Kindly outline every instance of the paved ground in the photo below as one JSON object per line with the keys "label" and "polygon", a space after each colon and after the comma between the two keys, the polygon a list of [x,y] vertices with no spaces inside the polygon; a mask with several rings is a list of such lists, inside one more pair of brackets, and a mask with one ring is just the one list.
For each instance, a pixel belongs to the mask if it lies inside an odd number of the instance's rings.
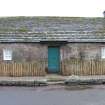
{"label": "paved ground", "polygon": [[48,75],[44,77],[0,77],[0,84],[2,84],[4,82],[8,83],[13,82],[15,83],[16,81],[18,83],[19,82],[23,83],[21,82],[25,83],[24,82],[28,84],[29,82],[33,82],[37,81],[45,83],[53,84],[60,83],[64,83],[65,80],[73,80],[71,79],[80,80],[104,80],[105,83],[105,75],[103,76],[97,76],[99,75],[95,76],[77,76],[71,75],[73,76],[67,76],[53,75]]}
{"label": "paved ground", "polygon": [[86,88],[81,90],[82,89],[76,88],[68,89],[67,87],[61,86],[56,86],[40,87],[36,88],[28,87],[0,87],[0,105],[105,105],[105,86],[103,85],[98,86],[98,85],[90,88]]}
{"label": "paved ground", "polygon": [[32,80],[46,81],[47,79],[50,80],[59,80],[57,81],[61,80],[65,80],[70,78],[70,79],[75,78],[79,79],[77,78],[82,79],[105,79],[105,75],[100,75],[86,76],[77,76],[71,75],[73,76],[68,76],[54,75],[46,75],[48,76],[38,77],[0,77],[0,81],[4,81],[2,80],[7,81],[34,81]]}
{"label": "paved ground", "polygon": [[53,80],[51,81],[55,80],[59,80],[57,81],[61,80],[61,81],[71,78],[69,79],[75,78],[79,79],[77,78],[82,79],[105,79],[105,75],[100,75],[86,76],[77,76],[71,75],[73,76],[68,76],[54,75],[46,75],[48,76],[38,77],[0,77],[0,81],[29,81],[38,80],[40,81]]}

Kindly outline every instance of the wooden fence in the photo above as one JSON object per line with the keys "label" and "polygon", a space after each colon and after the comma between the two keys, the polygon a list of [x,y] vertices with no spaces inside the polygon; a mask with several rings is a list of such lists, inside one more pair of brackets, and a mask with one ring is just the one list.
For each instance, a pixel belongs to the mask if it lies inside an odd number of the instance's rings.
{"label": "wooden fence", "polygon": [[12,77],[16,76],[14,77],[19,76],[44,76],[46,74],[45,71],[45,63],[43,62],[33,62],[27,63],[29,62],[26,62],[22,63],[0,63],[0,76],[12,76]]}
{"label": "wooden fence", "polygon": [[[105,60],[82,60],[74,59],[76,60],[72,59],[74,60],[65,60],[62,62],[61,63],[61,75],[105,75]],[[46,70],[45,70],[47,66],[47,62],[43,61],[38,62],[40,61],[36,62],[32,62],[16,63],[0,63],[0,76],[9,76],[13,77],[24,76],[42,76],[46,75]]]}
{"label": "wooden fence", "polygon": [[76,60],[66,60],[61,63],[61,74],[64,75],[105,75],[105,60],[80,60],[76,59],[78,60],[74,59]]}

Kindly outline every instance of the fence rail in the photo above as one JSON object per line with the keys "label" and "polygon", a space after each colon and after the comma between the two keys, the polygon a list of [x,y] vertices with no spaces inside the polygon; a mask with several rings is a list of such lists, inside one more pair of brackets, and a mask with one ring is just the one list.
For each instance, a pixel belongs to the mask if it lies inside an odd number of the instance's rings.
{"label": "fence rail", "polygon": [[20,76],[44,76],[46,74],[45,71],[45,63],[43,62],[35,62],[27,63],[29,62],[26,62],[22,63],[0,63],[0,76],[10,76],[14,77],[15,75],[15,77]]}
{"label": "fence rail", "polygon": [[[105,75],[105,60],[82,60],[74,59],[76,60],[72,59],[74,60],[65,60],[62,62],[61,63],[61,74],[64,75]],[[42,62],[37,61],[39,62],[32,62],[16,63],[0,63],[0,76],[9,76],[13,77],[24,76],[42,76],[46,75],[46,70],[45,70],[47,66],[47,62],[43,61],[44,62],[40,61]]]}
{"label": "fence rail", "polygon": [[76,59],[78,60],[74,59],[76,60],[66,60],[61,63],[61,71],[62,75],[105,75],[105,60],[80,60]]}

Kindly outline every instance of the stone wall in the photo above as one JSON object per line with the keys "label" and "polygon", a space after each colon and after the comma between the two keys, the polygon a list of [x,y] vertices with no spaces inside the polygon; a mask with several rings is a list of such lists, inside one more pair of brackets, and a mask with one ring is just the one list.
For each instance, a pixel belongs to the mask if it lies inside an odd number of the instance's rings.
{"label": "stone wall", "polygon": [[60,51],[61,53],[61,60],[66,59],[100,59],[101,57],[101,48],[104,47],[105,47],[105,44],[97,43],[69,43],[69,44],[62,46]]}
{"label": "stone wall", "polygon": [[[3,59],[3,49],[8,49],[12,50],[12,61],[17,62],[24,62],[40,60],[46,59],[47,61],[48,55],[48,45],[41,44],[35,43],[1,43],[0,46],[0,60],[2,63]],[[105,44],[99,43],[68,43],[70,44],[66,44],[60,47],[60,52],[61,60],[66,59],[100,59],[101,57],[101,48],[104,47],[105,47]]]}
{"label": "stone wall", "polygon": [[[46,63],[44,63],[45,70],[47,73],[48,67],[47,63],[48,59],[48,46],[47,44],[33,43],[1,43],[0,46],[0,62],[20,62],[18,63],[25,62],[31,62],[42,61],[46,61]],[[60,48],[60,60],[62,61],[61,63],[61,67],[60,74],[64,75],[68,75],[71,74],[71,67],[74,67],[74,68],[78,66],[79,69],[79,65],[75,66],[77,65],[74,64],[71,66],[70,63],[63,62],[65,61],[71,61],[71,59],[80,59],[85,61],[86,59],[90,60],[88,59],[99,59],[97,60],[101,59],[101,48],[104,47],[105,47],[105,44],[103,43],[67,43],[69,44],[62,45]],[[10,61],[4,61],[3,58],[3,49],[10,49],[12,52],[12,60]]]}
{"label": "stone wall", "polygon": [[67,44],[61,47],[60,51],[61,53],[61,68],[60,70],[62,75],[67,75],[65,76],[74,75],[103,75],[104,73],[104,64],[105,60],[103,60],[101,59],[102,55],[101,49],[104,48],[105,48],[105,44],[103,43],[70,43],[68,44]]}
{"label": "stone wall", "polygon": [[[4,43],[6,44],[1,43],[0,46],[0,60],[1,62],[5,62],[3,59],[3,49],[8,49],[12,51],[12,62],[30,62],[39,60],[43,60],[47,59],[47,47],[44,45],[32,43]],[[10,60],[9,62],[11,62]]]}

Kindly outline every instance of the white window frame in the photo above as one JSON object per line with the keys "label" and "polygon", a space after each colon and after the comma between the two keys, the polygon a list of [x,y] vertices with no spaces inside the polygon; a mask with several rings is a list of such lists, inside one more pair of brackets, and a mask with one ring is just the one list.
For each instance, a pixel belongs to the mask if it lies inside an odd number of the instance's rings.
{"label": "white window frame", "polygon": [[105,59],[105,47],[101,47],[101,59]]}
{"label": "white window frame", "polygon": [[10,49],[3,49],[3,60],[10,60],[8,61],[12,60],[12,50]]}

